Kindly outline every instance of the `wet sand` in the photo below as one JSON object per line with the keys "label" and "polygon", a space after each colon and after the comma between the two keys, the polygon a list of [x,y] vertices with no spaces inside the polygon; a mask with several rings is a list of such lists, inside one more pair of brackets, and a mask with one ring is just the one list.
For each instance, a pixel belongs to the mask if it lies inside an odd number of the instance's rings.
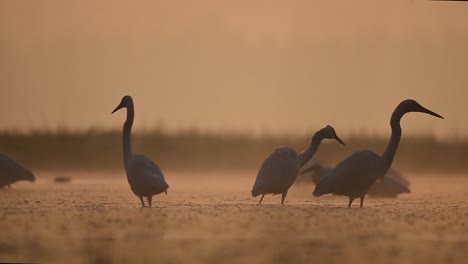
{"label": "wet sand", "polygon": [[[333,263],[465,263],[468,258],[468,177],[452,175],[410,175],[412,193],[393,199],[367,197],[363,209],[359,209],[357,200],[352,209],[347,208],[347,198],[329,195],[317,198],[311,196],[313,185],[293,186],[288,195],[285,206],[280,206],[280,196],[266,196],[261,206],[257,204],[259,197],[251,198],[250,191],[256,172],[232,174],[165,173],[170,186],[168,195],[154,196],[154,208],[142,208],[138,198],[132,194],[123,173],[73,173],[37,172],[37,183],[16,183],[11,189],[0,189],[0,216],[2,227],[0,238],[0,262],[81,263],[310,263],[317,261]],[[72,177],[71,183],[54,183],[53,178],[59,176]]]}

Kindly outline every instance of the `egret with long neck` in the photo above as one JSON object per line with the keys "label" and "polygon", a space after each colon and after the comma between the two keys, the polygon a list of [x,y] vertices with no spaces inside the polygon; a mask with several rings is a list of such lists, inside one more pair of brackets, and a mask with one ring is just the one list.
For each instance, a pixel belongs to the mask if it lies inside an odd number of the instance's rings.
{"label": "egret with long neck", "polygon": [[425,108],[413,100],[409,99],[403,101],[397,106],[392,115],[390,121],[392,132],[387,148],[381,156],[374,152],[368,150],[356,152],[340,163],[317,185],[313,193],[314,196],[319,196],[330,193],[347,196],[349,197],[348,207],[351,207],[352,203],[355,198],[360,198],[360,207],[363,207],[363,202],[366,194],[369,189],[375,182],[379,178],[384,177],[391,165],[395,156],[402,134],[400,123],[401,118],[407,113],[412,112],[420,112],[441,118],[443,117]]}
{"label": "egret with long neck", "polygon": [[128,181],[134,194],[139,197],[143,208],[145,205],[143,197],[146,197],[148,201],[148,206],[151,207],[152,203],[152,196],[165,192],[167,195],[167,190],[169,186],[166,182],[163,174],[158,165],[144,155],[133,154],[131,144],[131,130],[134,119],[134,105],[132,97],[128,96],[129,95],[123,97],[120,104],[114,109],[113,113],[122,108],[127,108],[127,117],[123,127],[123,138],[122,136],[124,165]]}
{"label": "egret with long neck", "polygon": [[298,155],[294,149],[287,147],[281,147],[276,149],[263,163],[259,171],[255,182],[251,192],[253,197],[260,195],[262,195],[259,204],[261,203],[266,193],[267,194],[282,194],[281,204],[283,204],[289,189],[294,182],[299,172],[299,169],[309,161],[315,154],[323,139],[334,139],[344,145],[343,141],[336,135],[334,128],[330,126],[326,126],[326,127],[316,132],[312,138],[310,144],[304,151],[299,154]]}
{"label": "egret with long neck", "polygon": [[[127,169],[127,165],[132,155],[131,137],[131,133],[132,127],[134,120],[134,106],[132,98],[130,96],[130,98],[126,104],[127,112],[126,120],[123,126],[123,135],[122,139],[123,153],[124,163],[125,169]],[[115,110],[111,113],[113,113],[118,110]]]}

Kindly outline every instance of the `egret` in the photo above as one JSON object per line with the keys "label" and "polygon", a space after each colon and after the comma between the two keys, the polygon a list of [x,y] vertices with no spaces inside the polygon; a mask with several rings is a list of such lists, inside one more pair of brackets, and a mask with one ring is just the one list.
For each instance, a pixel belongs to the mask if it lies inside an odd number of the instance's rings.
{"label": "egret", "polygon": [[134,194],[139,197],[143,208],[145,205],[143,197],[147,197],[149,208],[152,204],[152,196],[165,192],[167,195],[167,190],[169,186],[166,182],[162,172],[158,165],[146,156],[137,154],[132,154],[131,139],[131,130],[134,119],[134,105],[132,97],[127,95],[122,98],[121,103],[111,112],[113,113],[123,108],[127,108],[127,117],[123,127],[123,148],[124,166],[129,184]]}
{"label": "egret", "polygon": [[[402,174],[398,172],[395,168],[391,167],[384,177],[380,180],[375,182],[370,188],[367,193],[367,195],[377,197],[397,197],[397,195],[405,193],[410,193],[411,191],[409,188],[410,183]],[[314,161],[311,165],[306,168],[302,168],[299,174],[298,179],[311,180],[316,185],[327,176],[328,173],[334,169],[330,167],[325,167]]]}
{"label": "egret", "polygon": [[17,161],[11,157],[5,154],[0,153],[0,188],[7,186],[10,188],[10,184],[15,183],[13,182],[24,180],[28,181],[33,182],[35,181],[35,177],[33,173],[29,170],[23,166]]}
{"label": "egret", "polygon": [[340,163],[316,186],[313,195],[317,197],[329,193],[347,196],[349,197],[349,202],[348,207],[351,207],[352,203],[355,198],[360,198],[360,206],[362,209],[365,196],[371,186],[375,183],[378,178],[383,178],[391,166],[397,150],[402,134],[402,130],[400,125],[400,121],[404,114],[411,112],[419,112],[438,117],[443,119],[443,117],[429,110],[422,106],[414,100],[409,99],[401,102],[396,108],[391,116],[390,123],[392,131],[390,140],[386,149],[382,155],[379,155],[375,152],[367,150],[356,152]]}
{"label": "egret", "polygon": [[288,147],[279,147],[264,161],[259,171],[254,185],[251,192],[253,197],[260,195],[262,195],[259,204],[261,203],[266,193],[267,194],[282,194],[281,204],[283,204],[289,189],[295,181],[301,167],[309,161],[314,155],[323,139],[334,139],[344,145],[343,141],[337,136],[333,127],[327,125],[326,127],[318,131],[314,134],[308,147],[304,151],[299,154],[293,149]]}

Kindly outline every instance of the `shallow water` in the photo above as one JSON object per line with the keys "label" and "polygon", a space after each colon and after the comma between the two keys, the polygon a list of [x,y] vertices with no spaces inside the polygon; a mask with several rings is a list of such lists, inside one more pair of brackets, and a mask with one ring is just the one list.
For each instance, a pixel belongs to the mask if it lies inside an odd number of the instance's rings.
{"label": "shallow water", "polygon": [[[37,183],[17,183],[10,189],[0,189],[0,217],[3,229],[0,238],[0,262],[123,263],[128,262],[157,263],[237,263],[241,262],[260,263],[309,263],[313,261],[326,261],[330,263],[383,263],[396,262],[465,263],[468,256],[468,178],[454,175],[411,175],[412,193],[393,199],[367,197],[363,209],[358,208],[358,201],[352,209],[347,209],[347,197],[334,196],[312,197],[312,185],[293,186],[288,195],[285,206],[280,205],[280,196],[266,196],[261,206],[256,204],[260,197],[252,198],[249,194],[256,172],[230,174],[208,173],[165,173],[170,186],[168,195],[154,196],[154,208],[140,208],[139,199],[132,194],[122,172],[108,173],[39,172]],[[58,176],[72,177],[70,183],[54,183],[53,178]]]}

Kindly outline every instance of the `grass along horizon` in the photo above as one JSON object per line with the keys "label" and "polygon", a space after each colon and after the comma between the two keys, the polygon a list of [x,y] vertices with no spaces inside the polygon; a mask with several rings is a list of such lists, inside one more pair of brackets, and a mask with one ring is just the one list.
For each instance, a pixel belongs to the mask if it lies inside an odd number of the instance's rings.
{"label": "grass along horizon", "polygon": [[[169,132],[161,128],[132,131],[132,140],[133,152],[145,154],[159,164],[163,170],[257,170],[265,158],[269,156],[276,147],[289,146],[299,152],[306,148],[312,135],[275,135],[271,134],[253,135],[243,132],[209,132],[192,129],[175,132]],[[86,131],[73,131],[62,128],[54,130],[34,130],[27,132],[0,130],[0,151],[14,157],[32,170],[41,169],[47,170],[64,169],[89,170],[111,170],[123,168],[122,157],[122,133],[120,129],[90,129]],[[439,139],[432,135],[403,135],[393,166],[401,170],[413,172],[435,172],[468,173],[468,139],[457,137],[453,139]],[[389,136],[363,133],[341,134],[337,132],[347,145],[342,146],[326,139],[314,157],[328,166],[333,166],[355,151],[366,149],[382,153],[388,144]]]}

